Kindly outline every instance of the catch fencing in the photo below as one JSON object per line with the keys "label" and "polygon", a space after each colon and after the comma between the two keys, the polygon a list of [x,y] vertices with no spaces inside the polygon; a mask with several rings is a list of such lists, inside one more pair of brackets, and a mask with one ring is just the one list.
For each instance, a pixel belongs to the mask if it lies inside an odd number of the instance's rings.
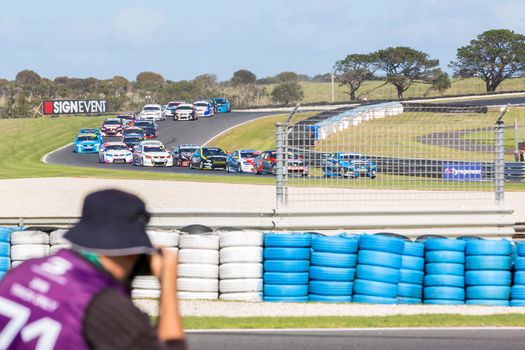
{"label": "catch fencing", "polygon": [[453,206],[461,207],[474,203],[478,206],[488,206],[503,202],[504,195],[505,160],[512,160],[512,150],[505,150],[503,116],[506,110],[491,110],[438,105],[410,106],[395,102],[329,111],[302,121],[294,121],[293,116],[285,123],[277,124],[276,136],[277,154],[276,172],[277,178],[277,207],[334,207],[338,208],[392,206]]}

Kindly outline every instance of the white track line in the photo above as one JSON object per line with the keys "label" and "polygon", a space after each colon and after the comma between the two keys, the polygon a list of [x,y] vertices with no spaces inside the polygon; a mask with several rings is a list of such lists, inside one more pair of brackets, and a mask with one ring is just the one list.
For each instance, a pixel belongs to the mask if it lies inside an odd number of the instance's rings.
{"label": "white track line", "polygon": [[51,154],[61,150],[70,146],[74,143],[72,142],[68,144],[67,144],[52,151],[48,153],[41,157],[40,161],[44,163],[49,164],[49,162],[47,162],[47,157]]}
{"label": "white track line", "polygon": [[185,333],[254,333],[252,332],[260,333],[301,332],[313,332],[311,331],[320,332],[389,332],[424,331],[460,331],[483,330],[494,331],[509,330],[524,331],[525,327],[485,327],[481,326],[479,327],[413,327],[369,328],[300,328],[296,329],[292,328],[280,329],[213,329],[191,330],[186,330]]}

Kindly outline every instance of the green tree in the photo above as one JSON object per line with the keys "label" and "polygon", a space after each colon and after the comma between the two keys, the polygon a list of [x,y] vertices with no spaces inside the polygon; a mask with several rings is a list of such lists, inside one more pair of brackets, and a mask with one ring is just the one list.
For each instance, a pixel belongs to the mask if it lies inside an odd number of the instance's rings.
{"label": "green tree", "polygon": [[457,60],[450,63],[456,74],[463,76],[479,76],[485,83],[487,92],[494,92],[497,88],[504,80],[523,73],[525,69],[525,36],[506,29],[490,30],[478,35],[476,39],[470,41],[469,45],[458,48],[457,53]]}
{"label": "green tree", "polygon": [[288,81],[290,82],[285,82],[278,85],[273,89],[271,95],[273,101],[279,103],[283,103],[287,105],[292,102],[298,102],[304,98],[304,92],[301,86],[295,81]]}
{"label": "green tree", "polygon": [[407,47],[389,47],[389,48],[377,51],[374,55],[376,59],[376,67],[380,70],[386,73],[387,78],[387,82],[395,86],[398,94],[398,98],[402,98],[404,93],[415,81],[420,80],[425,81],[431,71],[439,65],[439,60],[435,59],[430,59],[427,53]]}
{"label": "green tree", "polygon": [[362,83],[366,80],[372,79],[377,68],[375,64],[377,60],[376,54],[349,54],[342,60],[336,62],[333,68],[334,74],[341,86],[347,86],[350,91],[347,92],[351,100],[356,100],[356,91],[361,87]]}
{"label": "green tree", "polygon": [[250,71],[245,69],[235,71],[231,79],[231,81],[234,85],[249,84],[254,84],[257,79],[256,75]]}
{"label": "green tree", "polygon": [[297,73],[290,71],[286,71],[278,74],[275,77],[278,81],[283,82],[298,81],[299,79],[299,77]]}
{"label": "green tree", "polygon": [[444,72],[440,69],[435,69],[426,81],[431,85],[424,94],[425,98],[432,91],[438,91],[442,96],[445,91],[451,87],[451,81],[449,77],[448,73]]}
{"label": "green tree", "polygon": [[142,72],[137,75],[136,80],[136,85],[138,89],[142,89],[144,90],[153,92],[162,89],[165,81],[162,75],[152,72]]}
{"label": "green tree", "polygon": [[41,79],[40,75],[39,75],[35,72],[31,70],[24,70],[19,72],[18,72],[15,78],[15,80],[18,84],[27,85],[35,85],[39,83]]}

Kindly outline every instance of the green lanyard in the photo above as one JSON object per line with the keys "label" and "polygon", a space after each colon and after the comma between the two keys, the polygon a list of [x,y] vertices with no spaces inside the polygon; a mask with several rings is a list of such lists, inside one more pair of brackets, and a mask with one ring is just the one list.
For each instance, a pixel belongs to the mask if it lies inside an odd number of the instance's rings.
{"label": "green lanyard", "polygon": [[100,268],[103,268],[102,263],[101,265],[100,258],[95,253],[91,252],[84,251],[80,253],[85,259],[89,261],[95,265]]}

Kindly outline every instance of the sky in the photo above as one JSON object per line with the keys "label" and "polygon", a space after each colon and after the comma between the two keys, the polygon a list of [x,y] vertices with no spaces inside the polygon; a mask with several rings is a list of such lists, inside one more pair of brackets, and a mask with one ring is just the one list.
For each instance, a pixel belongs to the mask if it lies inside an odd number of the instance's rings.
{"label": "sky", "polygon": [[352,53],[365,53],[392,46],[408,46],[428,53],[430,57],[439,59],[442,68],[447,69],[447,64],[455,58],[457,48],[465,45],[479,34],[489,29],[504,28],[525,34],[525,0],[270,0],[260,1],[238,0],[194,0],[190,1],[164,0],[24,0],[10,1],[4,0],[0,14],[0,78],[13,79],[20,70],[31,69],[43,76],[52,79],[58,76],[107,79],[119,74],[133,81],[141,71],[155,71],[170,80],[189,80],[200,74],[211,73],[218,75],[220,80],[228,80],[237,69],[249,69],[259,77],[272,76],[283,71],[291,71],[311,75],[329,72],[336,61]]}

